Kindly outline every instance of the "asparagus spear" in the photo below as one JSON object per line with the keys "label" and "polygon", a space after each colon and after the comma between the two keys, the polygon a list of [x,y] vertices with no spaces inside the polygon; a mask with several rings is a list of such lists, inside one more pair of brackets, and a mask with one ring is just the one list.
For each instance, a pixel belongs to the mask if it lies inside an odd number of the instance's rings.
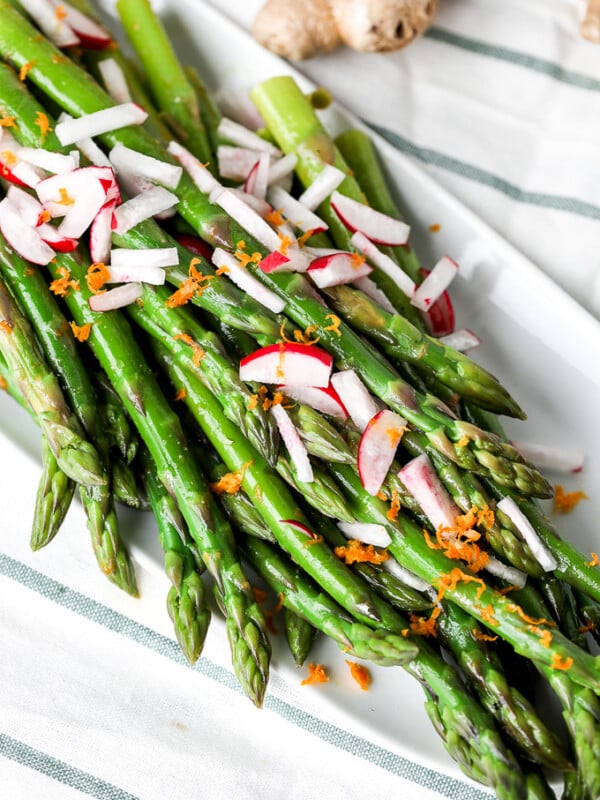
{"label": "asparagus spear", "polygon": [[189,535],[183,518],[174,499],[159,480],[153,461],[144,447],[141,454],[144,478],[149,500],[157,522],[160,540],[164,555],[164,563],[165,571],[172,584],[167,595],[167,608],[175,629],[176,636],[183,652],[190,664],[196,662],[202,650],[210,619],[210,612],[206,603],[204,584],[194,558],[189,549],[188,544]]}
{"label": "asparagus spear", "polygon": [[317,630],[312,624],[288,607],[284,607],[283,612],[284,624],[286,640],[291,653],[297,666],[300,667],[304,664],[309,654],[316,636]]}

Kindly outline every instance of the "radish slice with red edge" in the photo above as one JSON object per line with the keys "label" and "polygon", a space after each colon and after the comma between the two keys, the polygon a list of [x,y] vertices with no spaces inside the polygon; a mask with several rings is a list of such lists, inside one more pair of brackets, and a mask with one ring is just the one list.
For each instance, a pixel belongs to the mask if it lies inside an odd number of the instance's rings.
{"label": "radish slice with red edge", "polygon": [[91,225],[89,243],[91,259],[95,263],[108,263],[110,255],[112,232],[112,218],[115,206],[115,203],[111,202],[105,204],[99,211]]}
{"label": "radish slice with red edge", "polygon": [[523,588],[527,581],[527,576],[524,572],[506,564],[493,556],[489,556],[484,568],[489,573],[506,581],[512,586],[519,588]]}
{"label": "radish slice with red edge", "polygon": [[307,273],[318,287],[322,289],[333,286],[350,283],[371,273],[372,269],[365,259],[357,254],[343,252],[314,259],[308,268]]}
{"label": "radish slice with red edge", "polygon": [[416,288],[415,282],[401,269],[399,265],[388,256],[380,251],[378,247],[359,230],[353,234],[350,241],[353,246],[370,260],[373,264],[394,281],[394,282],[408,297],[412,297]]}
{"label": "radish slice with red edge", "polygon": [[279,183],[289,176],[291,176],[296,167],[298,159],[296,154],[290,153],[270,164],[268,175],[268,185],[280,184]]}
{"label": "radish slice with red edge", "polygon": [[53,217],[64,216],[79,198],[90,190],[92,184],[99,186],[104,194],[105,202],[120,199],[114,173],[111,167],[102,167],[90,166],[76,169],[65,175],[54,175],[43,180],[36,185],[35,189],[40,201]]}
{"label": "radish slice with red edge", "polygon": [[222,117],[217,128],[217,133],[220,139],[242,147],[268,153],[277,157],[281,156],[281,151],[276,147],[252,131],[240,124],[226,117]]}
{"label": "radish slice with red edge", "polygon": [[26,191],[14,185],[9,187],[6,195],[11,204],[17,209],[23,221],[27,226],[34,227],[38,226],[41,222],[40,217],[44,209],[41,203],[36,198]]}
{"label": "radish slice with red edge", "polygon": [[183,170],[182,165],[175,165],[146,155],[118,143],[112,149],[109,154],[110,161],[117,173],[121,170],[138,175],[144,178],[174,190],[179,183]]}
{"label": "radish slice with red edge", "polygon": [[175,234],[174,237],[178,243],[195,255],[204,258],[209,261],[212,259],[213,247],[197,236],[192,234]]}
{"label": "radish slice with red edge", "polygon": [[220,145],[217,149],[218,172],[221,178],[237,181],[245,181],[251,171],[258,162],[260,155],[260,151],[227,145]]}
{"label": "radish slice with red edge", "polygon": [[312,467],[306,448],[295,426],[286,411],[281,404],[276,404],[271,407],[271,413],[275,419],[281,438],[290,456],[290,458],[295,468],[297,478],[300,482],[307,483],[313,482],[314,478]]}
{"label": "radish slice with red edge", "polygon": [[106,58],[98,62],[98,68],[105,89],[115,102],[120,103],[132,102],[132,99],[127,81],[124,73],[121,67],[114,58]]}
{"label": "radish slice with red edge", "polygon": [[443,256],[437,263],[425,279],[416,289],[411,299],[411,304],[423,311],[427,312],[432,306],[442,295],[456,276],[458,272],[458,264],[453,260],[447,256]]}
{"label": "radish slice with red edge", "polygon": [[258,266],[263,272],[268,273],[279,271],[294,271],[291,264],[291,259],[284,255],[278,251],[274,251],[263,258]]}
{"label": "radish slice with red edge", "polygon": [[49,172],[57,174],[66,174],[76,169],[78,165],[72,155],[65,155],[45,150],[41,148],[23,147],[19,151],[19,158],[23,161]]}
{"label": "radish slice with red edge", "polygon": [[557,560],[541,539],[527,517],[521,510],[513,498],[509,497],[504,497],[497,504],[497,509],[504,513],[515,525],[525,541],[529,546],[532,553],[542,568],[548,572],[555,570],[558,566]]}
{"label": "radish slice with red edge", "polygon": [[277,250],[281,244],[281,240],[275,231],[266,223],[264,219],[251,208],[236,194],[228,189],[221,189],[210,194],[211,201],[218,205],[255,239],[269,250]]}
{"label": "radish slice with red edge", "polygon": [[445,345],[452,348],[457,351],[461,352],[465,352],[477,347],[481,344],[481,340],[474,332],[469,329],[463,328],[446,335],[439,337],[439,341]]}
{"label": "radish slice with red edge", "polygon": [[87,49],[98,50],[104,49],[112,44],[112,39],[107,31],[88,16],[83,13],[63,0],[50,0],[56,9],[60,9],[64,20],[75,32],[79,37],[81,45]]}
{"label": "radish slice with red edge", "polygon": [[142,193],[124,203],[116,208],[113,217],[113,230],[118,234],[124,233],[145,220],[171,208],[177,204],[178,200],[177,196],[160,186],[156,186],[152,189]]}
{"label": "radish slice with red edge", "polygon": [[315,540],[319,537],[305,524],[296,520],[287,519],[285,520],[279,520],[280,523],[289,525],[299,532],[303,534],[311,539]]}
{"label": "radish slice with red edge", "polygon": [[32,188],[36,188],[44,178],[44,173],[39,169],[25,162],[19,162],[9,169],[8,174],[4,174],[4,170],[2,170],[3,176],[19,185]]}
{"label": "radish slice with red edge", "polygon": [[355,371],[350,369],[334,373],[331,378],[331,384],[337,392],[345,408],[359,431],[363,432],[370,421],[379,411],[377,404]]}
{"label": "radish slice with red edge", "polygon": [[104,134],[132,125],[140,125],[147,119],[148,115],[141,107],[134,103],[124,103],[82,116],[61,122],[56,125],[55,133],[60,143],[64,146],[73,144],[81,139],[90,138]]}
{"label": "radish slice with red edge", "polygon": [[311,184],[298,198],[299,202],[309,209],[314,210],[326,199],[331,195],[338,186],[342,183],[346,176],[341,170],[327,163]]}
{"label": "radish slice with red edge", "polygon": [[[453,333],[455,329],[455,315],[452,301],[448,292],[446,290],[431,307],[428,312],[421,312],[421,316],[430,334],[438,338]],[[421,273],[425,276],[429,275],[429,271],[421,268]]]}
{"label": "radish slice with red edge", "polygon": [[56,47],[60,48],[73,47],[81,44],[80,39],[64,18],[60,18],[56,12],[56,8],[47,0],[22,0],[20,3],[36,24],[45,35]]}
{"label": "radish slice with red edge", "polygon": [[389,557],[386,561],[382,562],[382,567],[392,575],[408,586],[418,591],[423,592],[427,591],[431,589],[431,585],[422,579],[414,573],[403,566],[393,557]]}
{"label": "radish slice with red edge", "polygon": [[436,530],[441,526],[446,527],[454,527],[456,518],[461,512],[441,482],[430,460],[425,453],[408,462],[399,472],[398,476],[407,490],[413,497],[419,505]]}
{"label": "radish slice with red edge", "polygon": [[55,257],[55,253],[42,239],[36,228],[28,225],[22,218],[21,213],[11,202],[7,197],[0,201],[0,230],[11,247],[23,258],[32,263],[40,265],[46,265]]}
{"label": "radish slice with red edge", "polygon": [[128,268],[134,268],[145,266],[156,268],[164,268],[178,265],[179,259],[177,248],[172,247],[168,248],[142,248],[138,249],[122,248],[115,248],[110,251],[110,263],[111,267]]}
{"label": "radish slice with red edge", "polygon": [[331,206],[345,226],[352,231],[360,231],[372,242],[389,246],[400,246],[407,243],[410,231],[410,227],[404,222],[377,211],[369,206],[354,200],[336,191],[331,196]]}
{"label": "radish slice with red edge", "polygon": [[331,384],[325,388],[310,386],[296,386],[285,384],[281,384],[277,388],[287,397],[299,403],[310,407],[320,412],[331,416],[341,420],[347,419],[348,414],[338,394]]}
{"label": "radish slice with red edge", "polygon": [[269,154],[263,152],[249,172],[244,185],[244,191],[250,195],[260,199],[264,200],[266,196],[270,158]]}
{"label": "radish slice with red edge", "polygon": [[366,276],[353,281],[353,285],[387,312],[393,314],[397,314],[396,310],[389,300],[387,296],[377,285],[372,279]]}
{"label": "radish slice with red edge", "polygon": [[204,193],[209,194],[216,189],[222,186],[205,165],[204,165],[191,153],[185,148],[175,141],[171,141],[166,149],[168,153],[177,159],[199,190]]}
{"label": "radish slice with red edge", "polygon": [[392,411],[385,409],[376,414],[368,423],[361,437],[358,448],[357,464],[360,478],[363,486],[370,495],[374,496],[379,492],[394,459],[397,448],[406,426],[407,422],[404,418]]}
{"label": "radish slice with red edge", "polygon": [[259,197],[249,193],[244,190],[237,187],[232,187],[227,190],[232,192],[239,197],[242,201],[263,218],[272,211],[271,205],[265,200]]}
{"label": "radish slice with red edge", "polygon": [[242,381],[275,384],[285,383],[289,385],[312,386],[324,388],[328,386],[333,362],[333,358],[329,353],[315,345],[285,342],[261,348],[241,360],[239,375]]}
{"label": "radish slice with red edge", "polygon": [[212,260],[217,267],[222,269],[229,279],[236,285],[259,303],[275,313],[281,313],[284,309],[286,304],[284,300],[257,280],[232,254],[220,248],[215,248]]}
{"label": "radish slice with red edge", "polygon": [[57,228],[47,223],[43,223],[36,228],[43,241],[51,247],[56,252],[67,253],[72,252],[79,246],[79,240],[75,238],[66,237],[60,234]]}
{"label": "radish slice with red edge", "polygon": [[347,539],[353,539],[368,545],[372,545],[376,547],[385,548],[391,544],[391,537],[382,524],[373,523],[353,522],[355,523],[338,522],[337,526]]}
{"label": "radish slice with red edge", "polygon": [[521,441],[512,441],[511,443],[517,450],[523,458],[531,462],[541,469],[555,472],[560,474],[577,473],[582,471],[585,457],[584,452],[580,450],[568,450],[545,445]]}
{"label": "radish slice with red edge", "polygon": [[94,219],[106,201],[106,193],[99,180],[90,180],[86,187],[77,194],[73,205],[69,207],[58,229],[59,234],[64,237],[79,238],[91,225]]}
{"label": "radish slice with red edge", "polygon": [[124,266],[122,267],[110,265],[108,268],[109,275],[107,279],[107,283],[125,283],[140,282],[153,285],[164,285],[166,277],[164,269],[146,266]]}
{"label": "radish slice with red edge", "polygon": [[88,302],[91,310],[95,312],[104,312],[117,309],[131,304],[141,297],[143,293],[143,287],[141,283],[138,282],[134,283],[128,283],[110,290],[91,296]]}
{"label": "radish slice with red edge", "polygon": [[279,186],[272,186],[268,192],[268,200],[273,207],[281,211],[290,223],[304,232],[309,231],[316,233],[322,232],[328,229],[328,224]]}

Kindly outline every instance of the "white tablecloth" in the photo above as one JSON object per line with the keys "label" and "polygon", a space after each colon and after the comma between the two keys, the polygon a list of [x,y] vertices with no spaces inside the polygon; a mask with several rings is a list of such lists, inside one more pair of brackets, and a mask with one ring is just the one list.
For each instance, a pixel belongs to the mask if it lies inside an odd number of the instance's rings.
{"label": "white tablecloth", "polygon": [[[438,796],[469,800],[485,796],[478,787],[414,762],[334,708],[324,708],[316,688],[289,690],[275,676],[263,711],[256,711],[237,689],[221,639],[210,637],[197,669],[190,670],[179,655],[164,607],[165,581],[140,570],[141,600],[130,600],[101,578],[91,557],[80,508],[73,509],[59,538],[45,551],[34,555],[27,549],[32,487],[23,486],[22,476],[31,471],[31,455],[3,440],[0,467],[2,502],[0,544],[0,796],[16,800],[69,800],[89,796],[111,800],[274,799],[304,800],[317,794],[330,800],[386,800],[391,797],[432,800]],[[577,35],[584,4],[576,0],[443,0],[438,19],[428,35],[403,52],[390,55],[362,55],[344,50],[303,63],[301,68],[445,185],[594,313],[600,314],[600,51]],[[255,0],[215,0],[213,4],[247,27],[260,3]]]}

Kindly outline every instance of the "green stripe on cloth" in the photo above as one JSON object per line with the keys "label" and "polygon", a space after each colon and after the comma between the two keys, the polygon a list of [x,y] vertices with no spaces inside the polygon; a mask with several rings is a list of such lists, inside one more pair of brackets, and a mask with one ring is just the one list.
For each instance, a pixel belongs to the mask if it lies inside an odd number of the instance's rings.
{"label": "green stripe on cloth", "polygon": [[496,190],[518,202],[531,205],[565,212],[595,220],[600,220],[600,207],[577,198],[529,191],[525,190],[490,172],[435,150],[417,145],[399,134],[386,128],[371,123],[367,120],[363,120],[369,127],[397,149],[426,163],[443,169]]}
{"label": "green stripe on cloth", "polygon": [[6,758],[37,771],[67,786],[74,788],[99,800],[139,800],[135,796],[113,785],[80,770],[73,766],[31,747],[20,741],[0,733],[0,755]]}
{"label": "green stripe on cloth", "polygon": [[504,61],[545,75],[563,83],[582,89],[594,92],[600,91],[600,80],[594,78],[581,73],[567,70],[554,62],[501,46],[493,45],[474,39],[434,26],[424,34],[427,38],[477,54]]}
{"label": "green stripe on cloth", "polygon": [[[267,694],[265,707],[304,730],[341,749],[398,776],[436,792],[451,800],[490,800],[490,795],[473,786],[425,767],[303,711],[281,699]],[[120,634],[168,659],[184,666],[188,666],[175,641],[56,581],[5,554],[0,553],[0,574],[91,621]],[[233,673],[202,657],[192,669],[237,693],[242,693]]]}

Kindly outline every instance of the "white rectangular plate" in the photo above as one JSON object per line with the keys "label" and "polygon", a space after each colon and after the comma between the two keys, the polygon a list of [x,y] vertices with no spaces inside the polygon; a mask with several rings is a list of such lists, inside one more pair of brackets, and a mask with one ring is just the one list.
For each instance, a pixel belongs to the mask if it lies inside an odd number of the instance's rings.
{"label": "white rectangular plate", "polygon": [[[461,264],[461,276],[451,289],[458,314],[457,327],[467,326],[478,333],[483,343],[474,356],[498,376],[529,414],[528,422],[506,425],[515,438],[571,448],[581,448],[586,452],[585,471],[573,477],[548,476],[568,489],[583,489],[589,497],[569,515],[555,519],[559,530],[587,553],[600,549],[596,522],[600,515],[600,492],[595,492],[600,476],[600,430],[597,417],[600,381],[600,324],[534,266],[410,161],[377,136],[373,136],[393,190],[413,228],[413,242],[425,266],[432,266],[441,255],[448,253]],[[333,667],[338,678],[318,690],[320,718],[344,725],[380,746],[431,769],[456,777],[463,777],[434,734],[423,709],[423,695],[400,669],[374,669],[374,684],[368,693],[357,692],[343,664],[343,656],[332,643],[322,642],[312,658]],[[170,0],[159,7],[182,61],[196,65],[211,87],[246,87],[277,74],[293,74],[307,91],[313,85],[290,66],[260,47],[243,31],[208,5],[192,0]],[[8,453],[15,443],[32,455],[18,477],[20,487],[29,487],[32,499],[40,470],[37,463],[38,434],[24,413],[15,410],[9,398],[0,393],[0,453]],[[147,516],[127,514],[133,553],[143,567],[162,574],[161,552]],[[299,675],[280,645],[276,647],[274,662],[279,684],[287,685],[292,705],[299,692]],[[329,130],[335,134],[348,127],[365,127],[347,110],[335,105],[322,115]],[[223,625],[215,624],[209,635],[221,638],[224,649]],[[10,460],[1,459],[0,474],[11,469]],[[438,234],[427,233],[433,222],[441,226]]]}

